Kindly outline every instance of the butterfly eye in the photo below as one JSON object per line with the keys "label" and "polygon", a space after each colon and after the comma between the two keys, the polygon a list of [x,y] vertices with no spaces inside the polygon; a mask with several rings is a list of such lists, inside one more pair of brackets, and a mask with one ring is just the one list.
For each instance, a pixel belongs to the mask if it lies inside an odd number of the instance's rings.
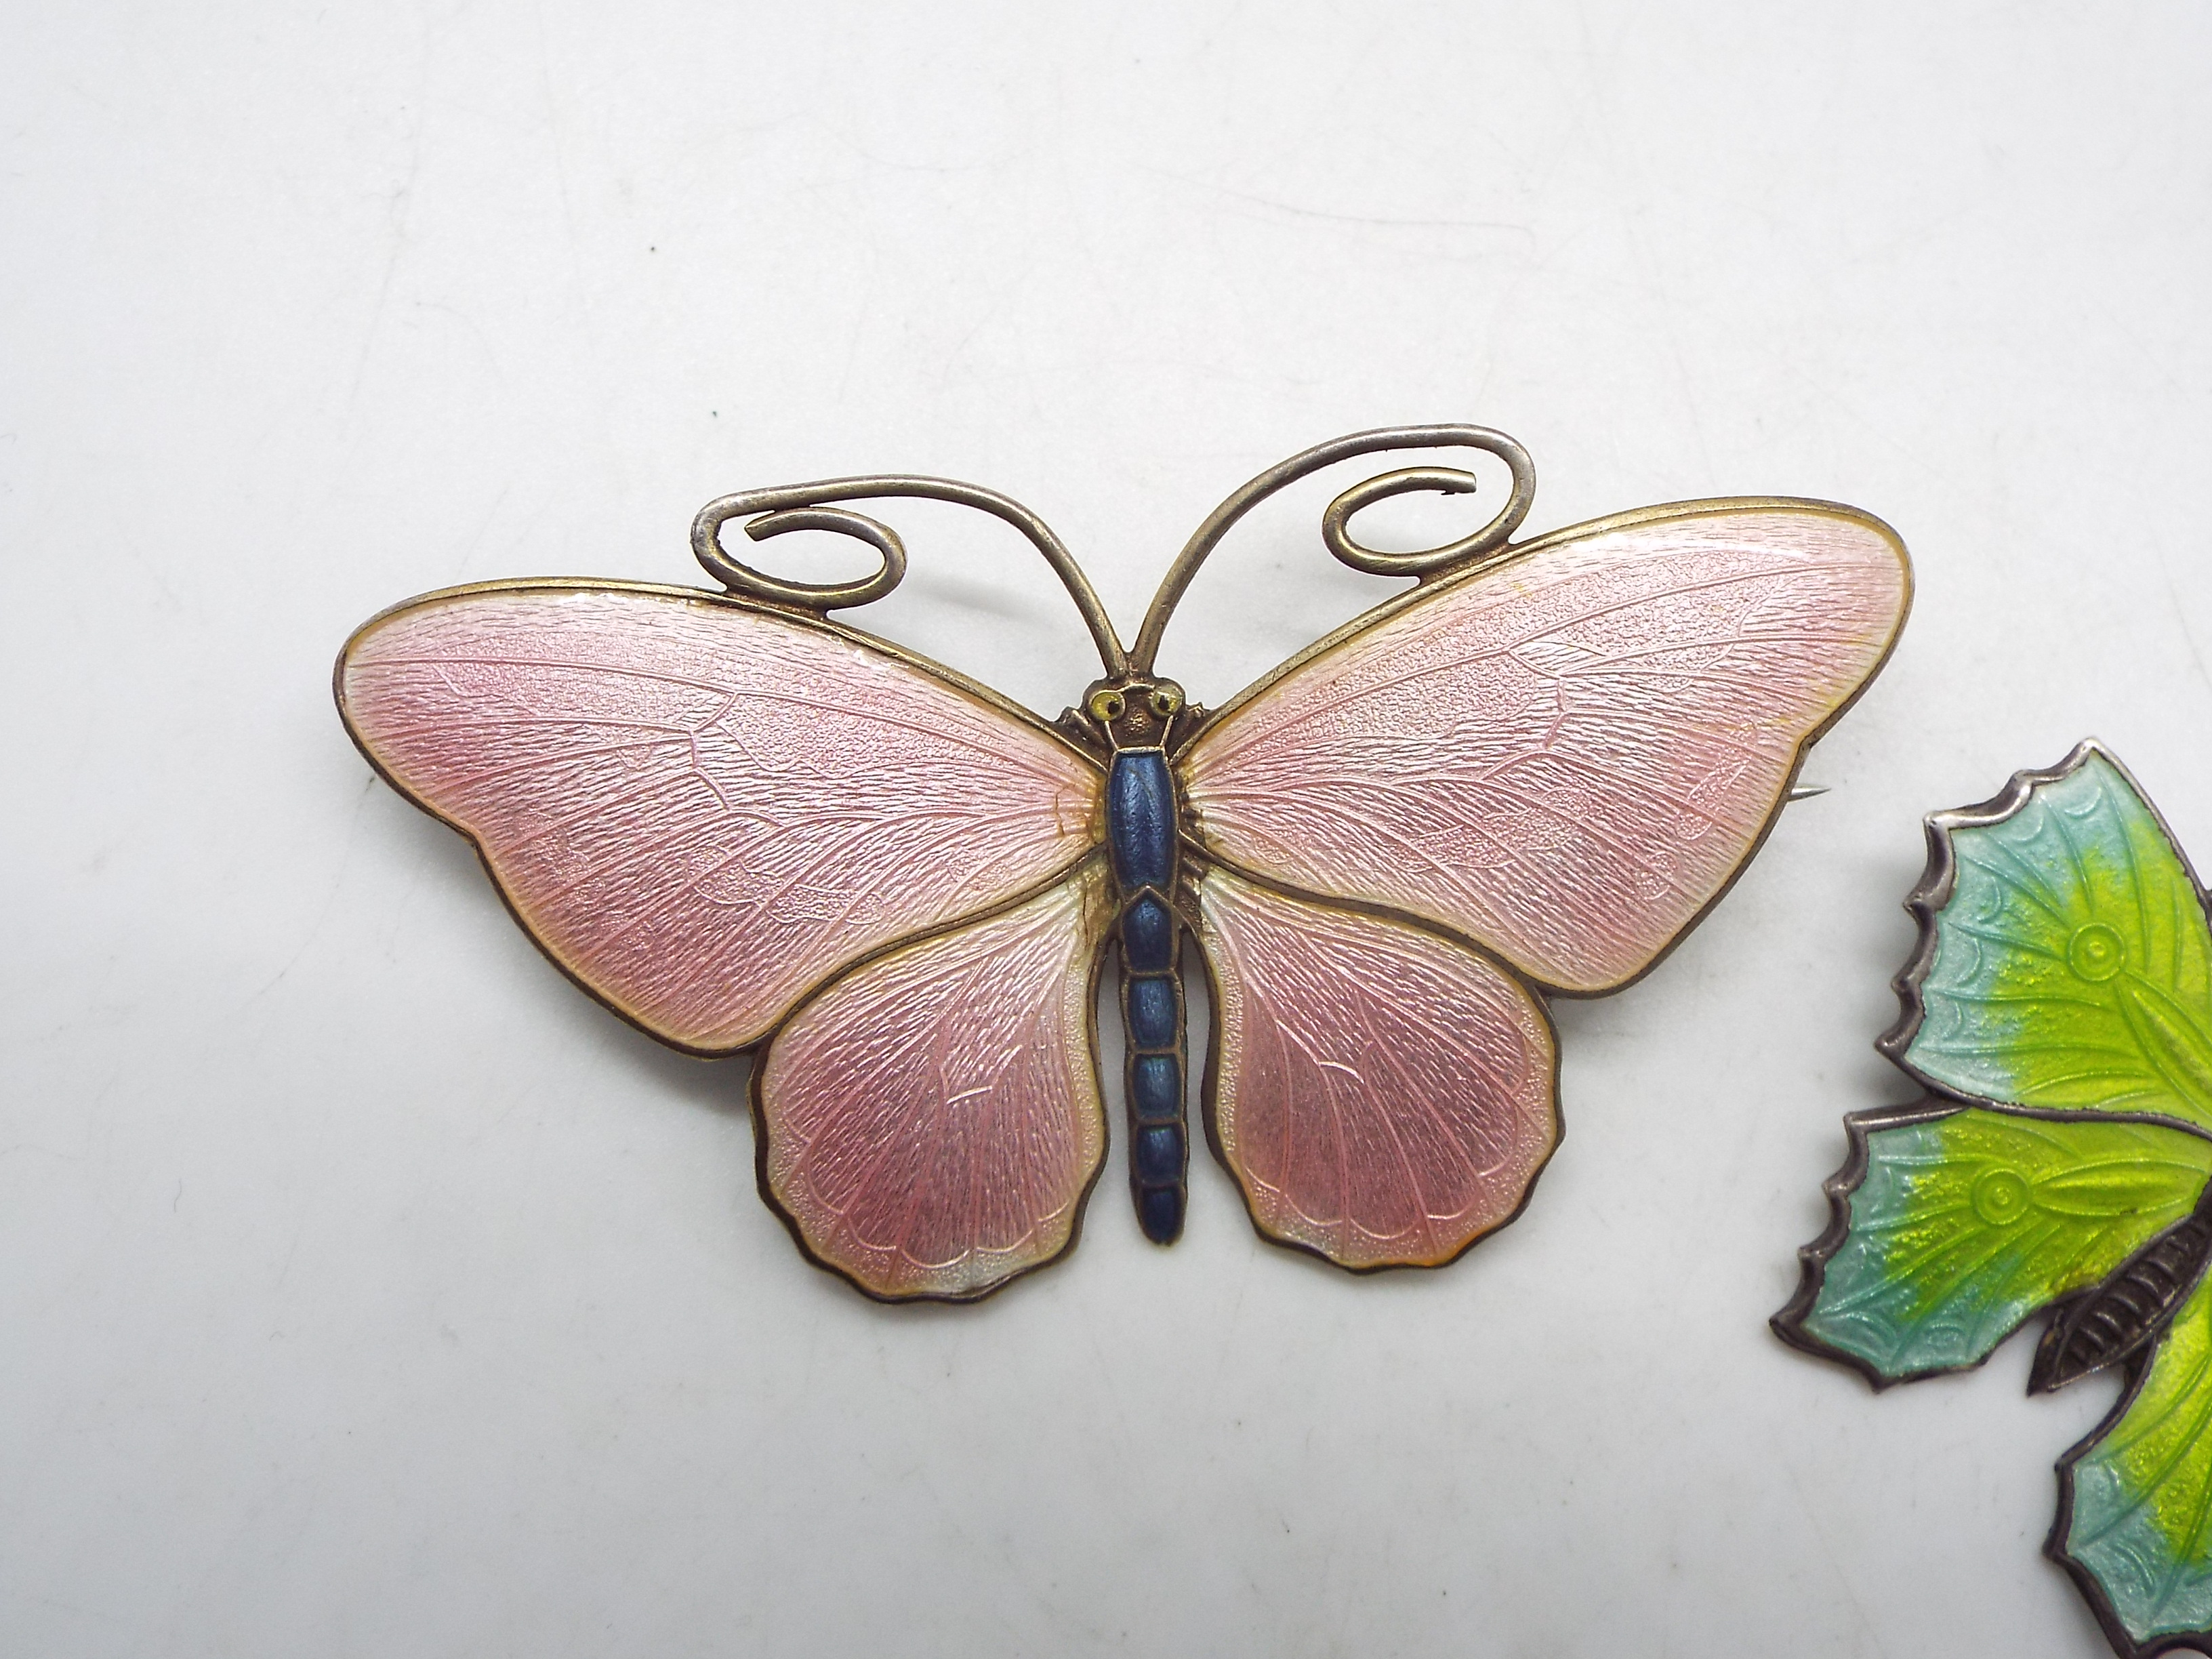
{"label": "butterfly eye", "polygon": [[1095,718],[1103,722],[1112,722],[1121,719],[1126,711],[1126,702],[1121,693],[1110,690],[1102,690],[1093,694],[1089,703],[1090,711]]}
{"label": "butterfly eye", "polygon": [[1170,717],[1182,707],[1182,695],[1179,688],[1170,684],[1160,684],[1152,690],[1149,700],[1153,713],[1164,720]]}

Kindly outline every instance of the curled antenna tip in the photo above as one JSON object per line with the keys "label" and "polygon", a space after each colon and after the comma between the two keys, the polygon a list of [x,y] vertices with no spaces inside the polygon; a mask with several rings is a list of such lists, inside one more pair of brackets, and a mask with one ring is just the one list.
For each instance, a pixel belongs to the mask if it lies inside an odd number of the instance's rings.
{"label": "curled antenna tip", "polygon": [[1829,786],[1800,785],[1792,787],[1786,799],[1790,804],[1808,799],[1829,793]]}

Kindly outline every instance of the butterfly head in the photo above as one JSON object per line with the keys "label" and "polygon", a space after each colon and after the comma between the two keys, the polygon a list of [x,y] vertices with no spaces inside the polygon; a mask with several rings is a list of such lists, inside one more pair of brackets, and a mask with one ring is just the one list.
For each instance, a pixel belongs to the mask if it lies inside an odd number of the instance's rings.
{"label": "butterfly head", "polygon": [[1095,682],[1085,692],[1084,709],[1115,750],[1152,749],[1163,746],[1176,716],[1186,705],[1182,689],[1172,681],[1144,677]]}

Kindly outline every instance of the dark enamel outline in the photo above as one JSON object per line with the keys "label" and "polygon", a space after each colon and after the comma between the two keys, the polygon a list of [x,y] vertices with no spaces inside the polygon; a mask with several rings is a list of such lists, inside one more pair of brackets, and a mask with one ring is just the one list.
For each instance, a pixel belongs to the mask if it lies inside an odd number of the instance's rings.
{"label": "dark enamel outline", "polygon": [[1022,1278],[1066,1258],[1078,1245],[1089,1200],[1110,1158],[1113,1144],[1101,1073],[1097,1004],[1110,929],[1103,929],[1090,948],[1091,965],[1085,979],[1085,1032],[1091,1096],[1100,1130],[1100,1151],[1073,1202],[1067,1238],[1058,1250],[973,1291],[951,1293],[933,1291],[893,1294],[877,1291],[844,1268],[813,1252],[797,1218],[781,1202],[771,1186],[769,1171],[770,1133],[763,1091],[769,1049],[780,1032],[808,1006],[850,977],[888,957],[978,926],[1044,896],[1106,860],[1103,846],[1093,849],[1076,866],[983,911],[897,939],[836,970],[805,992],[754,1049],[747,1090],[754,1133],[754,1161],[757,1188],[763,1200],[786,1226],[804,1259],[841,1279],[873,1301],[893,1305],[927,1302],[962,1304],[985,1300]]}
{"label": "dark enamel outline", "polygon": [[2098,738],[2083,738],[2053,768],[2016,771],[1997,793],[1981,804],[1929,814],[1923,822],[1929,852],[1924,873],[1904,902],[1919,929],[1915,950],[1892,981],[1901,1005],[1898,1020],[1875,1041],[1876,1049],[1931,1092],[1974,1098],[1921,1073],[1905,1056],[1926,1015],[1922,990],[1939,947],[1935,921],[1954,891],[1958,869],[1951,835],[1957,830],[1984,828],[2006,821],[2023,810],[2037,787],[2057,783],[2079,771],[2092,757],[2102,760],[2118,773],[2156,823],[2203,906],[2206,894],[2178,837],[2131,773]]}
{"label": "dark enamel outline", "polygon": [[1220,1138],[1218,1125],[1218,1076],[1223,1048],[1220,977],[1194,917],[1186,914],[1183,927],[1192,939],[1207,977],[1210,1019],[1209,1045],[1201,1089],[1201,1116],[1208,1146],[1243,1198],[1248,1218],[1256,1235],[1268,1243],[1322,1261],[1338,1270],[1363,1276],[1399,1271],[1429,1271],[1452,1265],[1479,1244],[1517,1220],[1528,1206],[1539,1180],[1565,1141],[1565,1124],[1560,1092],[1558,1033],[1546,996],[1504,960],[1467,939],[1425,920],[1379,907],[1324,898],[1255,874],[1200,849],[1200,861],[1218,865],[1249,884],[1301,903],[1368,916],[1428,934],[1473,955],[1498,972],[1528,997],[1541,1024],[1550,1047],[1548,1095],[1552,1124],[1551,1144],[1529,1176],[1514,1208],[1498,1223],[1468,1239],[1448,1255],[1429,1261],[1384,1262],[1355,1266],[1339,1261],[1316,1245],[1271,1231],[1262,1224]]}
{"label": "dark enamel outline", "polygon": [[[2130,773],[2099,740],[2087,738],[2052,768],[2016,771],[1996,794],[1976,805],[1931,813],[1923,820],[1929,854],[1923,874],[1903,903],[1918,929],[1913,951],[1891,983],[1900,1001],[1900,1015],[1874,1046],[1929,1094],[1923,1101],[1847,1114],[1844,1122],[1850,1142],[1846,1163],[1822,1183],[1831,1205],[1830,1224],[1816,1239],[1800,1249],[1801,1283],[1790,1302],[1769,1321],[1777,1335],[1797,1349],[1859,1370],[1877,1392],[1896,1383],[1978,1369],[1990,1356],[1966,1366],[1939,1367],[1886,1378],[1859,1357],[1831,1346],[1802,1328],[1820,1291],[1826,1267],[1847,1239],[1850,1200],[1869,1171],[1868,1135],[1877,1130],[1940,1117],[1969,1106],[2004,1115],[2061,1121],[2081,1121],[2082,1110],[2019,1106],[1974,1096],[1923,1075],[1904,1057],[1926,1015],[1922,990],[1937,951],[1936,918],[1954,891],[1957,871],[1952,834],[1956,830],[1984,828],[2006,821],[2023,809],[2037,787],[2063,781],[2094,756],[2113,767],[2152,814],[2193,886],[2197,878],[2176,837]],[[2098,1112],[2098,1121],[2150,1124],[2212,1139],[2204,1127],[2153,1112]],[[2020,1328],[2017,1323],[1990,1352]]]}
{"label": "dark enamel outline", "polygon": [[[1978,1370],[2031,1319],[2052,1316],[2079,1291],[2025,1315],[1978,1359],[1965,1365],[1930,1368],[1887,1377],[1859,1356],[1827,1344],[1802,1328],[1823,1285],[1826,1267],[1849,1237],[1850,1198],[1869,1171],[1869,1135],[1881,1129],[1937,1120],[1970,1108],[2044,1121],[2142,1123],[2212,1139],[2205,1127],[2159,1114],[2022,1107],[1972,1096],[1925,1077],[1904,1057],[1926,1015],[1923,988],[1937,951],[1936,917],[1956,890],[1957,862],[1951,836],[1956,830],[1989,827],[2017,815],[2039,787],[2069,778],[2094,757],[2112,766],[2152,816],[2203,905],[2209,902],[2182,846],[2160,811],[2124,763],[2098,738],[2084,738],[2052,768],[2017,770],[1998,793],[1982,803],[1929,814],[1923,821],[1929,855],[1922,877],[1904,902],[1919,929],[1914,951],[1892,982],[1901,1005],[1898,1020],[1875,1041],[1875,1048],[1930,1093],[1920,1102],[1847,1114],[1844,1121],[1850,1147],[1844,1164],[1822,1183],[1832,1208],[1829,1225],[1800,1251],[1801,1283],[1790,1302],[1768,1322],[1779,1339],[1804,1352],[1848,1366],[1863,1376],[1876,1393],[1897,1384]],[[2063,1455],[2055,1467],[2060,1500],[2042,1552],[2071,1577],[2120,1659],[2148,1659],[2179,1648],[2203,1648],[2212,1637],[2212,1625],[2135,1642],[2094,1571],[2066,1552],[2065,1537],[2073,1519],[2073,1468],[2120,1423],[2142,1387],[2160,1339],[2154,1336],[2125,1361],[2123,1393],[2106,1418]]]}
{"label": "dark enamel outline", "polygon": [[2159,1343],[2153,1340],[2126,1361],[2125,1385],[2108,1415],[2060,1457],[2056,1468],[2060,1496],[2052,1526],[2043,1544],[2043,1554],[2066,1571],[2087,1601],[2111,1644],[2122,1659],[2147,1659],[2182,1647],[2202,1651],[2212,1636],[2212,1623],[2190,1630],[2154,1634],[2139,1644],[2127,1630],[2107,1592],[2092,1569],[2067,1553],[2064,1541],[2073,1517],[2075,1465],[2113,1430],[2133,1404],[2147,1380]]}
{"label": "dark enamel outline", "polygon": [[[1553,1042],[1553,1145],[1509,1217],[1437,1263],[1382,1264],[1341,1270],[1362,1273],[1447,1265],[1521,1216],[1565,1132],[1558,1090],[1557,1037],[1546,997],[1595,998],[1626,990],[1657,968],[1725,897],[1771,835],[1810,750],[1858,701],[1891,658],[1911,608],[1914,586],[1911,562],[1900,538],[1882,520],[1849,506],[1808,498],[1747,496],[1702,499],[1632,509],[1553,531],[1421,580],[1413,588],[1372,607],[1278,665],[1213,711],[1190,708],[1187,723],[1166,743],[1171,764],[1188,745],[1276,684],[1385,621],[1443,592],[1480,579],[1543,551],[1614,530],[1671,519],[1783,511],[1841,518],[1874,528],[1895,551],[1904,586],[1897,617],[1875,663],[1843,700],[1801,740],[1758,832],[1717,890],[1636,973],[1612,986],[1589,990],[1551,987],[1443,925],[1382,905],[1316,895],[1267,879],[1199,847],[1191,849],[1258,885],[1326,907],[1365,913],[1436,934],[1497,964],[1530,993]],[[1103,769],[1103,758],[1065,724],[1054,724],[964,674],[807,608],[697,588],[593,578],[538,577],[461,585],[419,595],[380,611],[349,635],[333,666],[333,693],[349,735],[374,770],[404,799],[471,841],[509,914],[556,968],[594,1000],[659,1042],[704,1060],[752,1054],[757,1176],[771,1208],[793,1233],[805,1256],[880,1302],[975,1302],[1070,1253],[1079,1238],[1083,1212],[1105,1161],[1094,1169],[1077,1204],[1067,1243],[1059,1252],[971,1294],[883,1296],[815,1256],[764,1184],[765,1127],[757,1106],[759,1058],[797,1009],[840,979],[884,954],[1000,914],[1066,880],[1102,849],[1103,839],[1048,878],[1000,903],[934,929],[887,942],[802,992],[762,1036],[745,1044],[709,1049],[669,1040],[586,982],[528,927],[474,836],[399,782],[363,741],[346,708],[345,663],[356,644],[384,623],[416,608],[471,595],[533,590],[633,593],[734,609],[812,629],[898,660],[1054,739]],[[1218,1163],[1230,1169],[1215,1125],[1218,1024],[1210,1042],[1201,1101],[1207,1139]],[[1100,939],[1088,1020],[1094,1075],[1097,1068],[1096,988],[1109,933]],[[1331,1260],[1311,1247],[1268,1233],[1252,1215],[1246,1210],[1258,1236],[1281,1247]],[[1176,904],[1184,931],[1197,937],[1187,903]],[[1205,966],[1218,1006],[1218,985],[1209,960]]]}
{"label": "dark enamel outline", "polygon": [[[1221,1045],[1219,975],[1200,945],[1213,1014],[1200,1100],[1208,1146],[1246,1198],[1247,1215],[1258,1236],[1270,1243],[1319,1257],[1341,1270],[1362,1274],[1448,1266],[1524,1213],[1539,1178],[1565,1138],[1565,1120],[1559,1090],[1557,1031],[1547,1003],[1552,996],[1595,1000],[1631,988],[1658,967],[1726,896],[1772,833],[1810,750],[1857,702],[1893,656],[1914,599],[1914,581],[1909,555],[1895,531],[1874,515],[1845,505],[1805,498],[1759,496],[1705,499],[1632,509],[1551,532],[1437,575],[1367,611],[1282,663],[1214,710],[1194,711],[1200,718],[1169,742],[1171,761],[1282,679],[1361,636],[1369,629],[1454,587],[1482,579],[1534,554],[1613,530],[1670,519],[1786,511],[1843,518],[1874,528],[1897,554],[1904,589],[1896,620],[1875,662],[1845,698],[1801,740],[1759,830],[1721,886],[1638,970],[1617,984],[1593,990],[1555,988],[1448,925],[1387,905],[1344,896],[1319,895],[1255,873],[1187,835],[1184,848],[1199,865],[1219,864],[1250,884],[1305,902],[1369,915],[1435,934],[1498,969],[1528,994],[1542,1018],[1553,1047],[1553,1144],[1508,1217],[1433,1263],[1387,1263],[1349,1268],[1310,1245],[1270,1232],[1261,1224],[1220,1140],[1218,1124],[1218,1085]],[[1186,931],[1198,938],[1194,919],[1188,906],[1182,907]]]}
{"label": "dark enamel outline", "polygon": [[[346,702],[344,681],[347,660],[357,644],[383,624],[410,611],[463,598],[519,592],[562,592],[646,596],[750,613],[822,632],[847,643],[871,650],[944,682],[949,688],[1012,718],[1096,768],[1098,759],[1060,727],[1043,722],[1033,712],[959,673],[860,630],[844,626],[806,610],[682,586],[585,578],[544,577],[468,584],[420,594],[380,611],[355,630],[340,650],[333,671],[333,696],[350,740],[380,776],[404,799],[468,840],[513,921],[555,966],[587,996],[653,1039],[696,1059],[718,1060],[750,1053],[764,1044],[800,1001],[859,962],[842,964],[814,986],[805,988],[749,1042],[705,1048],[671,1038],[588,983],[531,929],[491,864],[488,852],[467,829],[406,787],[380,759],[356,729]],[[1085,848],[1018,899],[1068,878],[1095,854],[1096,844]],[[879,945],[870,956],[935,931],[925,930]],[[1000,907],[994,905],[963,918],[972,921]]]}
{"label": "dark enamel outline", "polygon": [[[803,608],[683,586],[588,578],[540,577],[468,584],[430,592],[386,607],[356,629],[338,653],[333,671],[333,696],[349,736],[372,768],[401,798],[459,835],[475,849],[492,886],[520,931],[565,977],[593,1000],[653,1040],[695,1058],[711,1060],[747,1055],[753,1060],[746,1092],[754,1129],[756,1185],[764,1202],[790,1231],[804,1258],[879,1303],[975,1302],[1070,1254],[1079,1238],[1084,1211],[1104,1165],[1109,1135],[1076,1201],[1068,1239],[1060,1250],[973,1293],[884,1295],[811,1250],[795,1218],[778,1201],[767,1182],[768,1132],[758,1091],[767,1048],[798,1010],[848,975],[886,955],[990,919],[1044,895],[1104,855],[1101,840],[1059,870],[1007,898],[942,925],[884,942],[801,990],[759,1036],[746,1043],[710,1049],[672,1040],[591,985],[530,927],[492,866],[487,851],[467,829],[406,787],[381,761],[356,728],[345,700],[346,663],[356,645],[387,621],[421,607],[475,595],[529,591],[635,594],[735,610],[809,628],[902,662],[1051,738],[1058,745],[1097,767],[1098,758],[1064,731],[990,689],[918,654]],[[1095,1091],[1097,1088],[1098,1042],[1094,1009],[1087,1025]],[[1103,951],[1089,975],[1089,993],[1094,1005]]]}

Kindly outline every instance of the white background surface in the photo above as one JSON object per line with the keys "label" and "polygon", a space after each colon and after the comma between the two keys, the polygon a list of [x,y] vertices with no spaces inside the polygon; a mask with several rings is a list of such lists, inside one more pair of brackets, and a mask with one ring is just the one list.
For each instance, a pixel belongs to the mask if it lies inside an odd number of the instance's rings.
{"label": "white background surface", "polygon": [[[1882,1395],[1771,1338],[1850,1110],[1908,1095],[1869,1042],[1889,1020],[1924,811],[1978,799],[2094,731],[2130,763],[2202,860],[2212,855],[2212,582],[2203,506],[2212,438],[2212,113],[2201,7],[629,5],[556,4],[12,8],[0,35],[0,692],[9,748],[0,846],[0,1652],[58,1656],[941,1654],[2099,1654],[2102,1641],[2064,1576],[2040,1559],[2057,1455],[2104,1411],[2107,1381],[2028,1402],[2023,1340],[1978,1375]],[[1920,604],[1893,666],[1810,763],[1832,794],[1793,810],[1734,896],[1656,976],[1614,1000],[1561,1008],[1568,1139],[1525,1218],[1447,1273],[1358,1280],[1256,1243],[1223,1175],[1202,1161],[1183,1244],[1147,1248],[1109,1172],[1075,1257],[976,1310],[884,1310],[803,1262],[754,1193],[741,1073],[664,1052],[575,993],[510,924],[465,845],[371,780],[330,707],[331,656],[369,612],[427,587],[521,573],[696,580],[684,537],[695,507],[721,491],[864,470],[948,472],[1015,494],[1070,540],[1127,630],[1188,528],[1252,471],[1336,432],[1423,419],[1498,424],[1537,456],[1536,530],[1656,500],[1749,491],[1836,497],[1889,518],[1917,556]],[[1055,712],[1091,674],[1073,612],[1012,536],[949,510],[899,507],[915,573],[866,623]],[[1326,561],[1317,485],[1239,532],[1170,632],[1161,665],[1213,700],[1389,589]]]}

